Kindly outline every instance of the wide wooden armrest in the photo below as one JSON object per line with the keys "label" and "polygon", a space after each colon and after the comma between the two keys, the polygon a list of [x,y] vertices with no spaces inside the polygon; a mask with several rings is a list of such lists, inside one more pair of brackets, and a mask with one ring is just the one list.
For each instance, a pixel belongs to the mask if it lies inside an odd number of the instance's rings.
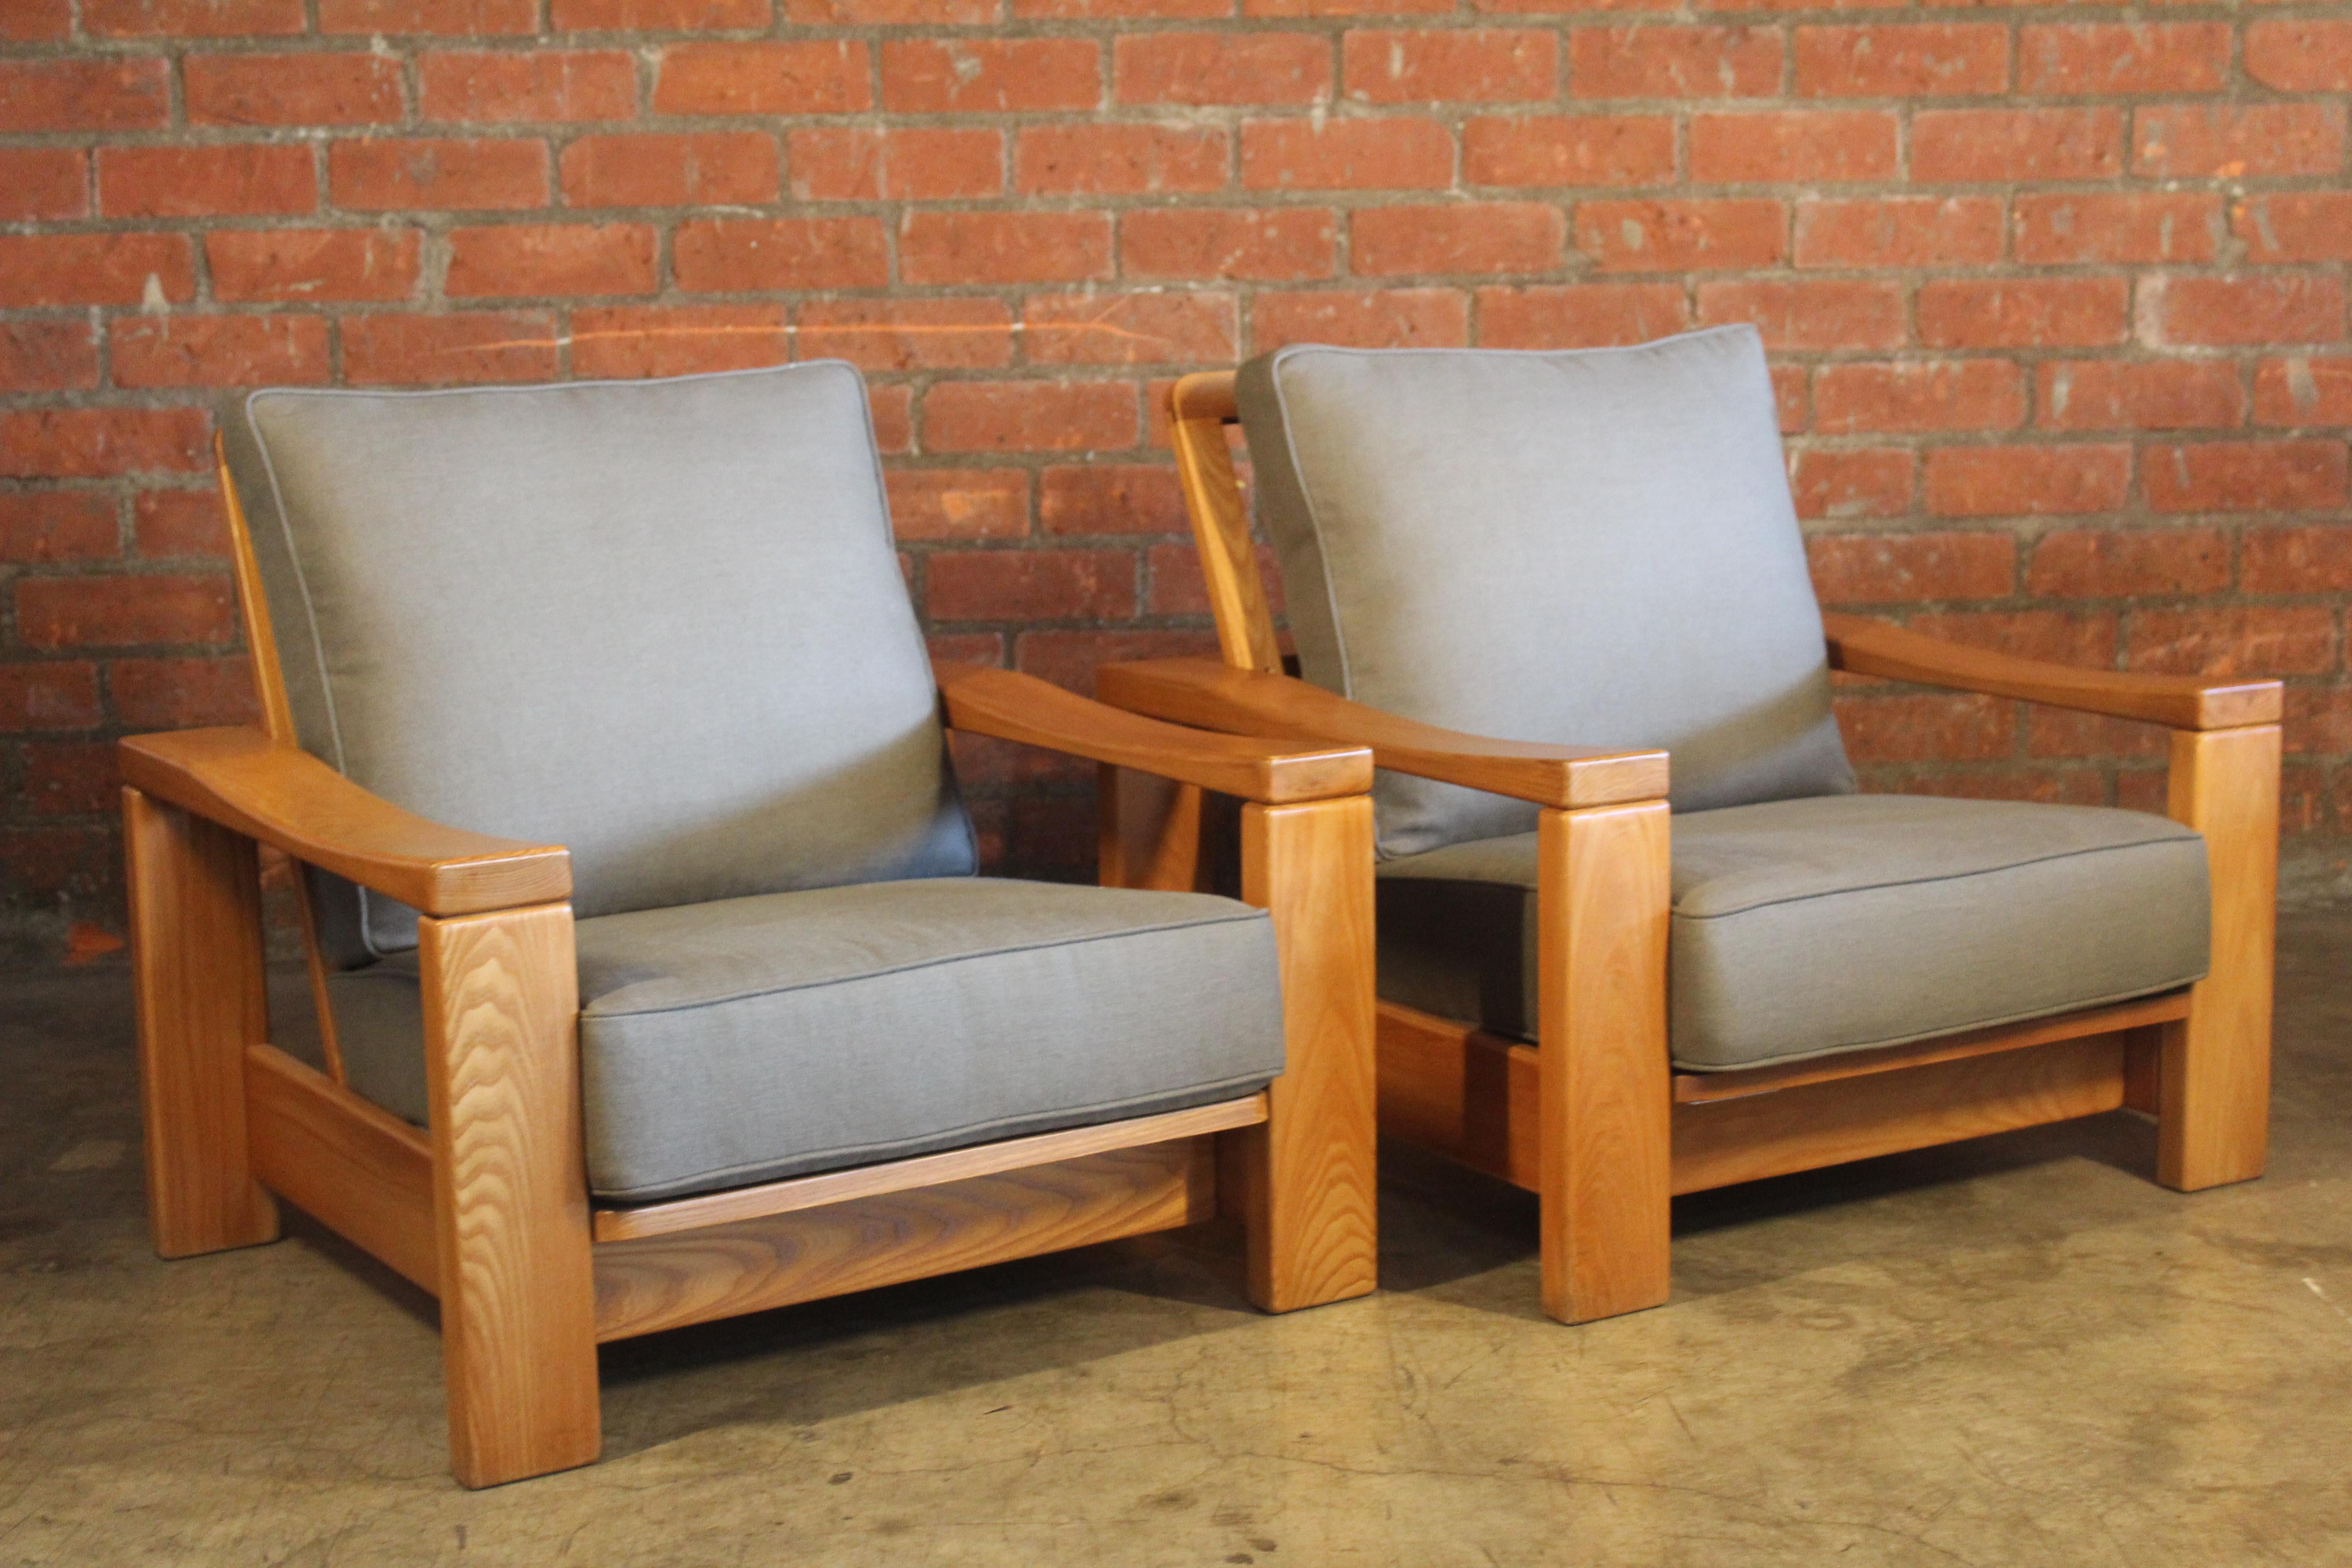
{"label": "wide wooden armrest", "polygon": [[1354,742],[1319,743],[1305,748],[1256,738],[1181,728],[1082,697],[1032,676],[998,668],[940,663],[934,669],[945,700],[947,722],[954,729],[1045,747],[1100,763],[1120,765],[1262,804],[1286,804],[1362,794],[1370,788],[1373,765],[1370,753]]}
{"label": "wide wooden armrest", "polygon": [[2202,731],[2277,722],[2283,710],[2283,689],[2277,680],[2209,680],[2199,678],[2081,668],[1956,644],[1863,616],[1825,613],[1823,622],[1831,667],[1841,670],[2001,696],[2162,724],[2178,730]]}
{"label": "wide wooden armrest", "polygon": [[457,916],[562,900],[572,891],[570,855],[563,847],[531,845],[446,826],[394,806],[303,752],[274,742],[257,730],[237,726],[128,737],[120,742],[121,773],[126,784],[435,916]]}
{"label": "wide wooden armrest", "polygon": [[1202,658],[1172,658],[1109,665],[1098,671],[1098,689],[1107,702],[1184,724],[1289,739],[1370,747],[1377,766],[1560,808],[1582,807],[1664,798],[1668,787],[1668,758],[1664,751],[1626,751],[1495,740],[1454,731],[1398,717],[1345,699],[1288,676],[1236,668]]}

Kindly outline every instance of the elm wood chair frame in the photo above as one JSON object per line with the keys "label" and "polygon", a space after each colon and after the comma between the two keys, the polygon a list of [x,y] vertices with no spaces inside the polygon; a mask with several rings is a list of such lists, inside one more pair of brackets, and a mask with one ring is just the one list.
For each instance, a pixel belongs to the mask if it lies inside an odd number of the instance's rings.
{"label": "elm wood chair frame", "polygon": [[[296,748],[282,673],[241,510],[224,465],[244,624],[262,699],[261,725],[128,738],[121,746],[151,1230],[159,1254],[171,1259],[275,1240],[283,1197],[440,1299],[454,1473],[467,1487],[490,1485],[591,1462],[599,1451],[598,1342],[1237,1214],[1245,1228],[1248,1296],[1276,1312],[1368,1294],[1375,1286],[1370,752],[1250,740],[1138,718],[1012,671],[942,665],[937,671],[950,729],[1042,746],[1241,799],[1242,897],[1273,914],[1284,1000],[1287,1070],[1262,1093],[1201,1107],[631,1207],[593,1207],[584,1168],[569,852],[448,828],[394,807]],[[268,1043],[257,844],[264,844],[419,909],[430,1131],[412,1127],[345,1088],[315,939],[308,959],[329,1069],[322,1074]]]}
{"label": "elm wood chair frame", "polygon": [[[1105,667],[1098,689],[1105,701],[1190,725],[1371,747],[1379,767],[1507,795],[1538,805],[1538,1035],[1541,1049],[1385,1001],[1378,1005],[1379,1119],[1384,1134],[1432,1149],[1539,1194],[1543,1305],[1559,1321],[1579,1322],[1663,1303],[1669,1289],[1670,1196],[2131,1105],[2158,1119],[2158,1181],[2184,1192],[2259,1176],[2266,1155],[2282,695],[2277,681],[2221,681],[2074,668],[1958,646],[1851,615],[1823,616],[1831,668],[2155,722],[2171,729],[2168,815],[2206,837],[2213,887],[2210,976],[2174,993],[1899,1046],[1728,1072],[1675,1073],[1667,1051],[1669,822],[1665,754],[1506,742],[1445,731],[1364,707],[1285,674],[1225,430],[1238,419],[1232,373],[1183,377],[1168,393],[1180,477],[1204,569],[1223,660],[1165,659]],[[1186,885],[1200,813],[1188,798],[1164,816],[1157,867],[1166,885]]]}

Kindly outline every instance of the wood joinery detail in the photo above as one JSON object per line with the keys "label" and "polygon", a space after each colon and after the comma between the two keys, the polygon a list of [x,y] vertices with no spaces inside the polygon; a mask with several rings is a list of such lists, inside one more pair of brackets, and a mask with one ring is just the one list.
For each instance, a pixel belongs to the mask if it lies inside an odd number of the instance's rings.
{"label": "wood joinery detail", "polygon": [[426,1290],[436,1290],[438,1264],[435,1228],[432,1147],[425,1134],[269,1045],[254,1045],[246,1050],[245,1069],[254,1170],[268,1187]]}

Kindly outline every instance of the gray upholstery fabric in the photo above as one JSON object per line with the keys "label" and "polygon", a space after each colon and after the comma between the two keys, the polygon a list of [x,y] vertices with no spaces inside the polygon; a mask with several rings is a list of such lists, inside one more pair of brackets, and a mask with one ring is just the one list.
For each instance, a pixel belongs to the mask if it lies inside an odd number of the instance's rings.
{"label": "gray upholstery fabric", "polygon": [[[1228,1099],[1260,1089],[1284,1067],[1280,988],[1271,922],[1262,910],[1216,897],[977,879],[946,879],[846,886],[606,916],[578,922],[583,1099],[592,1188],[609,1201],[678,1195]],[[352,1085],[413,1121],[425,1119],[421,1027],[413,961],[400,959],[331,980]]]}
{"label": "gray upholstery fabric", "polygon": [[[572,848],[578,910],[584,916],[873,879],[971,873],[973,844],[949,775],[929,665],[893,550],[865,395],[854,368],[821,361],[769,370],[657,381],[415,393],[262,391],[225,423],[303,746],[394,803],[451,825]],[[340,962],[414,946],[414,912],[326,881],[322,926]]]}
{"label": "gray upholstery fabric", "polygon": [[[1381,710],[1476,733],[1525,741],[1669,748],[1678,811],[1851,791],[1853,782],[1830,710],[1823,637],[1783,465],[1771,387],[1757,333],[1741,325],[1630,348],[1553,353],[1450,350],[1357,351],[1298,344],[1248,363],[1236,384],[1263,513],[1282,560],[1290,620],[1306,679]],[[1533,829],[1537,807],[1494,795],[1385,773],[1375,789],[1383,858]]]}
{"label": "gray upholstery fabric", "polygon": [[[1842,795],[1783,801],[1680,815],[1673,820],[1670,1038],[1675,1064],[1690,1070],[1727,1069],[1890,1044],[2168,990],[2202,977],[2208,965],[2210,903],[2204,842],[2194,831],[2150,814],[2099,808],[1892,795]],[[1476,1020],[1494,1032],[1533,1038],[1537,1015],[1536,840],[1533,834],[1462,844],[1383,865],[1378,889],[1381,994],[1441,1016]]]}

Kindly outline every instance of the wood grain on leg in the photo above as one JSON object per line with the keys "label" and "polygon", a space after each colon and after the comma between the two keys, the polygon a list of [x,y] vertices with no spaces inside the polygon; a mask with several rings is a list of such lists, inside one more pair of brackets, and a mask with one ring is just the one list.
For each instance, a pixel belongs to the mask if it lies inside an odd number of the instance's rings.
{"label": "wood grain on leg", "polygon": [[131,940],[141,1059],[146,1184],[151,1234],[158,1254],[171,1259],[275,1240],[279,1231],[274,1203],[256,1180],[249,1163],[244,1078],[245,1048],[267,1037],[257,862],[253,841],[126,787],[123,795],[130,892]]}
{"label": "wood grain on leg", "polygon": [[1669,895],[1669,807],[1661,802],[1567,812],[1546,808],[1539,820],[1539,1219],[1543,1304],[1559,1321],[1581,1322],[1664,1303],[1669,1289],[1671,1092],[1665,1016]]}
{"label": "wood grain on leg", "polygon": [[465,1486],[482,1487],[593,1462],[601,1446],[590,1226],[576,1044],[577,984],[570,907],[560,904],[420,922],[439,1292],[454,1472]]}
{"label": "wood grain on leg", "polygon": [[1279,1312],[1370,1293],[1377,1284],[1371,804],[1367,795],[1297,805],[1244,807],[1242,816],[1243,899],[1272,911],[1280,954],[1287,1067],[1269,1089],[1269,1121],[1223,1136],[1239,1142],[1251,1297],[1264,1310]]}
{"label": "wood grain on leg", "polygon": [[2270,1081],[2281,734],[2274,725],[2173,734],[2168,815],[2205,836],[2212,884],[2212,947],[2209,977],[2191,988],[2189,1017],[2165,1026],[2158,1069],[2158,1181],[2188,1192],[2260,1176],[2266,1162]]}

